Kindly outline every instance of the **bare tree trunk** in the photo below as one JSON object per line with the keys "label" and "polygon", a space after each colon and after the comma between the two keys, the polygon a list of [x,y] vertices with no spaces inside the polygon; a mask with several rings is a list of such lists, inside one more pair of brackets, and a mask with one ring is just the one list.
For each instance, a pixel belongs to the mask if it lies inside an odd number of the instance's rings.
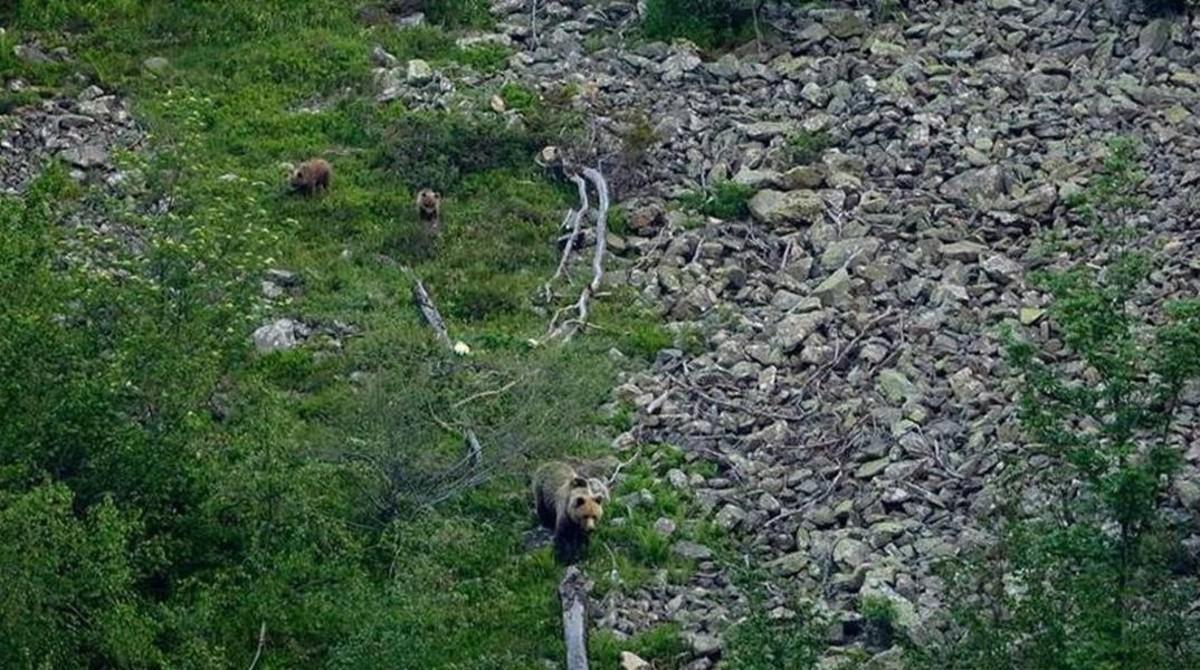
{"label": "bare tree trunk", "polygon": [[588,670],[586,643],[587,632],[586,627],[587,593],[589,586],[581,571],[575,566],[569,566],[558,588],[562,606],[564,636],[566,644],[567,670]]}
{"label": "bare tree trunk", "polygon": [[425,321],[433,330],[437,340],[449,349],[453,347],[444,321],[420,279],[410,272],[410,276],[413,280],[412,292],[413,298]]}

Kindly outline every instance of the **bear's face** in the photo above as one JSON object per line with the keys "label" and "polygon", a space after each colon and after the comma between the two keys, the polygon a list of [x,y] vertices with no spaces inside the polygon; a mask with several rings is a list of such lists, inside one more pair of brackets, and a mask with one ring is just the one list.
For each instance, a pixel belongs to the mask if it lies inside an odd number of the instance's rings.
{"label": "bear's face", "polygon": [[440,195],[429,189],[423,189],[418,196],[418,205],[424,210],[430,212],[436,211],[439,207],[440,203]]}
{"label": "bear's face", "polygon": [[594,531],[603,513],[602,502],[600,498],[587,491],[573,494],[570,510],[572,519],[584,529],[589,532]]}
{"label": "bear's face", "polygon": [[568,508],[567,512],[572,521],[588,532],[594,531],[603,514],[603,504],[605,500],[605,491],[601,488],[594,486],[589,480],[582,478],[577,478],[572,484],[568,501]]}
{"label": "bear's face", "polygon": [[293,170],[289,177],[289,185],[293,188],[299,188],[305,185],[305,177],[302,169],[296,168],[298,169]]}

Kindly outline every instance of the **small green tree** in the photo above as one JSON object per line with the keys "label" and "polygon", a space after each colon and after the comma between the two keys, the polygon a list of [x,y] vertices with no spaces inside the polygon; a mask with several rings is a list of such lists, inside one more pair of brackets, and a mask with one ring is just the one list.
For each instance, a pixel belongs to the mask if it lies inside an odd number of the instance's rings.
{"label": "small green tree", "polygon": [[[1051,357],[1030,342],[1011,336],[1008,348],[1010,363],[1025,381],[1018,408],[1030,442],[1025,467],[1018,466],[1011,496],[1006,510],[997,543],[952,573],[959,633],[952,644],[936,650],[912,650],[919,666],[944,668],[1138,669],[1200,667],[1200,618],[1186,606],[1197,595],[1193,580],[1174,574],[1183,553],[1180,530],[1169,518],[1167,488],[1181,464],[1179,447],[1169,439],[1179,399],[1188,384],[1200,378],[1200,302],[1182,301],[1163,305],[1152,326],[1130,306],[1151,267],[1147,256],[1128,252],[1101,273],[1084,268],[1034,278],[1055,298],[1049,314],[1071,357]],[[1043,492],[1046,504],[1028,504],[1029,491]]]}

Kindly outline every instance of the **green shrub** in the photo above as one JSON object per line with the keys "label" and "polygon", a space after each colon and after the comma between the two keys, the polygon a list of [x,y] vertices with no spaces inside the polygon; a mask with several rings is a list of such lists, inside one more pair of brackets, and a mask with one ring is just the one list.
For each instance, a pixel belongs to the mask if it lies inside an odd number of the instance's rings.
{"label": "green shrub", "polygon": [[433,23],[449,28],[487,28],[494,22],[489,11],[490,3],[486,0],[425,0],[425,11],[429,20]]}
{"label": "green shrub", "polygon": [[746,39],[752,34],[752,0],[647,0],[642,23],[643,34],[650,39],[668,40],[685,37],[703,48],[718,48]]}
{"label": "green shrub", "polygon": [[504,69],[511,54],[510,49],[499,45],[491,44],[481,44],[458,49],[452,59],[460,63],[473,68],[484,74],[490,74],[498,72]]}
{"label": "green shrub", "polygon": [[751,599],[748,616],[729,631],[723,657],[722,666],[735,670],[777,670],[785,667],[791,670],[804,670],[815,667],[820,653],[825,647],[820,636],[818,622],[808,609],[803,607],[792,607],[799,610],[792,619],[771,619],[761,602],[761,595],[754,594]]}
{"label": "green shrub", "polygon": [[63,29],[75,31],[86,29],[102,21],[127,16],[141,4],[139,0],[17,0],[0,8],[0,19],[6,23],[32,29],[47,30]]}
{"label": "green shrub", "polygon": [[537,93],[522,85],[510,82],[501,87],[500,95],[509,108],[520,111],[525,111],[534,108],[538,101],[538,97]]}
{"label": "green shrub", "polygon": [[441,115],[428,113],[414,113],[401,116],[392,123],[382,140],[379,162],[412,191],[428,187],[443,192],[451,191],[465,176],[501,168],[527,169],[532,163],[532,156],[547,142],[533,133],[508,127],[502,119],[492,116]]}
{"label": "green shrub", "polygon": [[1087,187],[1067,200],[1067,205],[1076,211],[1087,222],[1097,227],[1100,234],[1109,237],[1127,237],[1132,232],[1120,222],[1131,212],[1145,207],[1146,201],[1140,190],[1145,178],[1145,173],[1140,164],[1140,151],[1136,141],[1127,137],[1116,137],[1109,140],[1105,157],[1099,172],[1090,177]]}
{"label": "green shrub", "polygon": [[709,193],[693,193],[680,199],[681,204],[702,214],[726,220],[744,217],[749,214],[748,200],[756,193],[753,188],[730,181],[722,181],[715,183]]}
{"label": "green shrub", "polygon": [[798,165],[804,165],[812,163],[820,159],[824,152],[832,144],[831,139],[826,131],[805,131],[801,130],[788,137],[788,151],[791,162]]}

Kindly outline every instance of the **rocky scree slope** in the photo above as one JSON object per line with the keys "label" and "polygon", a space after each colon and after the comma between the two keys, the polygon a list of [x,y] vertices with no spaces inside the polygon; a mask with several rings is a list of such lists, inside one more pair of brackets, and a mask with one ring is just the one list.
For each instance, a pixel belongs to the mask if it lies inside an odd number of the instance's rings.
{"label": "rocky scree slope", "polygon": [[[670,473],[669,484],[691,491],[752,562],[817,599],[834,619],[827,636],[833,644],[856,644],[863,630],[859,606],[868,595],[892,600],[901,626],[918,639],[938,636],[945,588],[932,566],[987,538],[981,524],[996,500],[995,477],[1023,442],[997,328],[1020,321],[1052,351],[1062,348],[1040,318],[1048,297],[1026,285],[1025,272],[1073,257],[1104,261],[1105,248],[1068,205],[1101,168],[1107,140],[1129,136],[1142,147],[1146,208],[1130,219],[1143,244],[1161,252],[1148,302],[1196,295],[1200,282],[1200,237],[1194,229],[1200,87],[1197,19],[1132,17],[1118,23],[1094,3],[1003,0],[914,4],[904,20],[873,21],[862,11],[765,5],[761,19],[777,37],[710,61],[691,45],[625,41],[637,21],[633,2],[541,4],[534,31],[526,2],[503,0],[493,6],[501,25],[489,38],[518,48],[505,74],[544,90],[570,83],[582,92],[575,102],[593,124],[595,145],[616,177],[632,233],[609,245],[622,257],[615,281],[626,281],[676,325],[699,324],[707,334],[707,352],[662,351],[652,370],[629,377],[615,394],[637,408],[636,427],[616,440],[618,449],[665,440],[721,465],[721,475],[706,479]],[[741,598],[703,547],[679,548],[701,559],[699,572],[687,586],[659,585],[606,603],[601,624],[627,634],[672,619],[685,625],[699,657],[690,667],[708,667]],[[671,197],[726,179],[753,189],[749,218],[697,222],[673,208]],[[622,144],[633,109],[652,122],[656,143],[621,177]],[[1200,500],[1200,446],[1193,446],[1175,490],[1185,510]],[[829,146],[807,164],[796,164],[795,137],[824,138]],[[1196,445],[1197,394],[1182,407],[1180,443]],[[791,617],[788,599],[767,603],[771,617]]]}

